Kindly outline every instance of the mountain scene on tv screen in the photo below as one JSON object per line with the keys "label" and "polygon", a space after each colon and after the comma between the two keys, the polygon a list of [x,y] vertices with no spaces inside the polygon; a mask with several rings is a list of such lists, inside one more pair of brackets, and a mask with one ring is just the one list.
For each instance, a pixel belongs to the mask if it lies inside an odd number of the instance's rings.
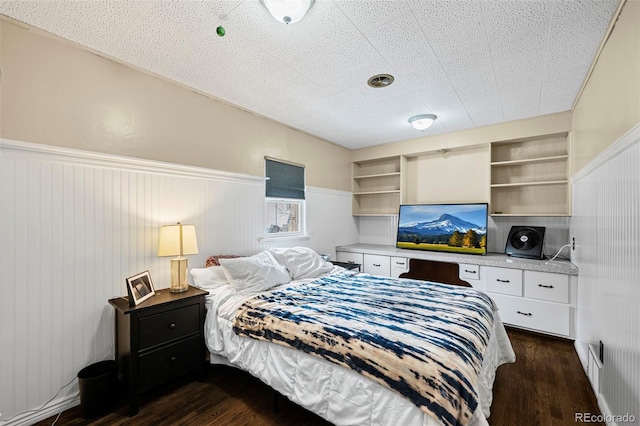
{"label": "mountain scene on tv screen", "polygon": [[443,251],[456,251],[464,253],[484,253],[486,249],[486,226],[480,225],[466,221],[452,214],[443,214],[435,219],[426,221],[400,223],[398,228],[397,247]]}

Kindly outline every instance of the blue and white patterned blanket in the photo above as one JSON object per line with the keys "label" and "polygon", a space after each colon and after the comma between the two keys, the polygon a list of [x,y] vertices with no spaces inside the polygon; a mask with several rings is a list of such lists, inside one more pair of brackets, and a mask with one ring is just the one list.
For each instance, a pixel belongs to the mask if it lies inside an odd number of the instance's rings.
{"label": "blue and white patterned blanket", "polygon": [[403,395],[427,413],[447,425],[465,425],[471,418],[478,404],[477,381],[493,324],[493,303],[487,295],[474,289],[414,280],[394,279],[365,274],[350,275],[336,274],[282,290],[261,294],[246,301],[237,312],[233,326],[234,331],[238,334],[295,348],[354,370]]}

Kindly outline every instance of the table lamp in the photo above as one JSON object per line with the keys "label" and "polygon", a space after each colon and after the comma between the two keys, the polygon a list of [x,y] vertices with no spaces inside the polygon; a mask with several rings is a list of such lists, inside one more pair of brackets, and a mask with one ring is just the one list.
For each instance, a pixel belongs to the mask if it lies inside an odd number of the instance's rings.
{"label": "table lamp", "polygon": [[179,222],[175,225],[167,225],[160,228],[158,256],[177,256],[171,260],[171,279],[170,292],[175,293],[183,292],[188,290],[187,274],[188,266],[187,258],[183,257],[185,255],[197,254],[198,250],[195,229],[195,225],[183,225]]}

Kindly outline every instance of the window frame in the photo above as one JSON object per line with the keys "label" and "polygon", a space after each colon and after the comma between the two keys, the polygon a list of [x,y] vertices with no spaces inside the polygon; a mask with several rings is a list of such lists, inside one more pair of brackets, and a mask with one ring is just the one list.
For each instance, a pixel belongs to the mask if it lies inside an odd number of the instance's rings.
{"label": "window frame", "polygon": [[[265,185],[265,197],[264,225],[263,227],[265,238],[283,238],[302,237],[307,236],[306,227],[306,167],[300,164],[265,156],[264,161]],[[302,188],[302,193],[300,198],[294,198],[271,196],[267,196],[268,189],[267,182],[270,178],[267,174],[267,161],[281,163],[284,165],[302,168],[302,182],[299,182]],[[270,233],[269,230],[274,223],[268,219],[269,203],[285,203],[298,205],[298,231],[281,231]],[[285,170],[288,168],[285,166]]]}

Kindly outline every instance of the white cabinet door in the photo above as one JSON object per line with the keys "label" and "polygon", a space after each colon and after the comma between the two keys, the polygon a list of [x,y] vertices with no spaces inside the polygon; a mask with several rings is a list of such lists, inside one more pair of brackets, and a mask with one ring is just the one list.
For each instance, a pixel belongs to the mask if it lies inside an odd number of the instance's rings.
{"label": "white cabinet door", "polygon": [[385,276],[390,276],[390,257],[388,256],[364,254],[363,272],[371,274]]}
{"label": "white cabinet door", "polygon": [[337,252],[337,261],[341,262],[358,264],[361,265],[363,264],[363,254],[361,253],[343,252],[338,251],[340,252]]}
{"label": "white cabinet door", "polygon": [[569,303],[569,278],[567,275],[534,271],[525,271],[524,280],[524,293],[525,297],[563,303]]}
{"label": "white cabinet door", "polygon": [[566,304],[556,303],[510,296],[492,293],[488,293],[491,298],[495,301],[499,309],[498,314],[504,323],[544,332],[552,333],[565,336],[570,336],[570,321],[571,307]]}
{"label": "white cabinet door", "polygon": [[394,278],[398,278],[400,274],[408,272],[409,268],[409,263],[407,258],[401,257],[391,257],[391,272],[390,276]]}
{"label": "white cabinet door", "polygon": [[523,271],[518,269],[513,269],[490,267],[484,267],[482,268],[485,281],[485,288],[487,292],[491,292],[516,296],[523,296],[523,288],[522,279]]}

